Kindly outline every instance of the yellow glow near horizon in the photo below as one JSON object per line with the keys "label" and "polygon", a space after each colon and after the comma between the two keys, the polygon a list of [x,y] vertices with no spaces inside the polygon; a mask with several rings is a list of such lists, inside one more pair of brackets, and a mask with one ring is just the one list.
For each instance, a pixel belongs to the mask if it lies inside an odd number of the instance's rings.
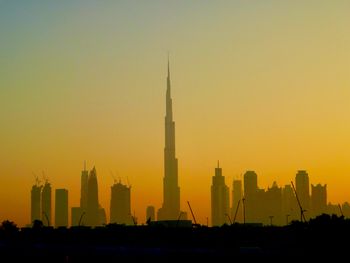
{"label": "yellow glow near horizon", "polygon": [[127,177],[132,185],[132,208],[141,223],[145,221],[146,205],[153,205],[158,209],[162,202],[164,128],[167,50],[170,50],[173,106],[176,126],[176,149],[179,162],[179,178],[182,210],[189,211],[185,201],[189,200],[199,222],[205,224],[210,214],[210,186],[216,162],[219,158],[228,187],[232,188],[232,180],[250,169],[257,171],[259,187],[265,188],[275,181],[281,186],[293,180],[298,169],[307,169],[311,183],[328,183],[328,201],[335,203],[350,201],[349,187],[350,163],[350,45],[349,18],[350,3],[346,1],[309,1],[305,3],[270,1],[234,1],[230,3],[203,1],[196,3],[151,1],[147,3],[97,3],[88,1],[48,4],[31,3],[19,4],[2,1],[0,5],[0,136],[0,165],[1,169],[0,200],[0,220],[10,219],[21,225],[28,224],[30,217],[30,190],[34,180],[33,172],[39,175],[44,171],[51,181],[53,188],[67,188],[69,192],[69,206],[79,206],[80,174],[85,159],[90,170],[95,164],[97,171],[100,201],[109,216],[110,187],[113,182],[111,171],[125,181]]}

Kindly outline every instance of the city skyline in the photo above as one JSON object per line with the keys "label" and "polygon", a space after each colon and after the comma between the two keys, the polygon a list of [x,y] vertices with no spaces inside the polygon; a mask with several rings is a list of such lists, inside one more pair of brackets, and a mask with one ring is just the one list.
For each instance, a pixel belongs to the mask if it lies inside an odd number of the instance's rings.
{"label": "city skyline", "polygon": [[[310,184],[327,184],[327,200],[335,204],[350,200],[349,191],[350,157],[350,110],[348,105],[350,80],[350,39],[347,26],[350,22],[347,11],[350,7],[347,2],[319,3],[313,1],[302,3],[267,1],[263,4],[256,0],[249,4],[243,1],[192,3],[151,1],[147,3],[99,3],[87,2],[44,4],[34,1],[19,4],[12,1],[0,1],[0,32],[3,37],[0,49],[0,138],[1,150],[0,220],[10,219],[21,225],[27,224],[30,216],[30,188],[34,182],[33,172],[40,173],[43,169],[53,187],[51,204],[54,205],[54,189],[69,189],[68,207],[80,206],[80,174],[84,159],[91,169],[95,164],[98,172],[99,202],[109,216],[109,193],[112,182],[111,171],[125,183],[128,177],[133,186],[131,197],[137,219],[144,219],[146,206],[152,205],[158,210],[163,203],[162,194],[164,131],[164,81],[166,77],[166,54],[170,49],[174,105],[176,120],[176,155],[179,159],[178,173],[181,192],[181,208],[188,212],[186,201],[190,201],[198,222],[206,225],[206,218],[210,216],[210,190],[213,164],[219,159],[231,192],[233,179],[239,180],[247,170],[253,170],[259,175],[259,186],[268,189],[275,180],[280,187],[291,182],[297,170],[306,170],[310,177]],[[323,196],[322,187],[312,188],[319,196]]]}
{"label": "city skyline", "polygon": [[[350,216],[350,204],[346,202],[335,205],[327,201],[327,183],[323,186],[319,183],[315,185],[310,183],[308,172],[304,170],[298,170],[293,183],[279,187],[275,180],[268,189],[259,187],[257,173],[253,170],[248,170],[244,173],[243,180],[232,180],[231,197],[230,190],[226,183],[218,160],[210,190],[211,196],[211,215],[210,226],[221,226],[225,224],[242,223],[254,223],[268,225],[268,217],[270,224],[284,225],[294,220],[306,221],[322,214],[339,214],[346,217]],[[70,225],[68,211],[68,191],[64,189],[56,189],[55,208],[55,226],[77,226],[84,225],[94,227],[109,224],[115,224],[134,225],[138,224],[136,214],[132,214],[131,184],[125,185],[111,173],[114,183],[111,187],[109,217],[106,216],[106,209],[100,205],[97,172],[94,165],[90,173],[86,167],[86,160],[81,172],[80,185],[80,207],[71,207]],[[150,220],[155,221],[172,221],[187,220],[187,211],[180,211],[180,188],[178,182],[178,161],[176,157],[175,128],[175,123],[173,119],[173,107],[171,95],[170,62],[168,54],[166,86],[166,101],[164,153],[163,202],[155,218],[155,206],[149,205],[146,209],[146,222],[140,222],[149,224]],[[36,220],[46,221],[46,225],[51,226],[52,205],[51,184],[43,172],[44,184],[40,186],[40,181],[37,176],[31,190],[31,224]],[[190,207],[193,223],[198,224]],[[57,192],[62,195],[57,198]],[[209,227],[209,221],[207,216],[207,224]],[[307,211],[308,216],[304,216]],[[244,185],[242,193],[242,184]]]}

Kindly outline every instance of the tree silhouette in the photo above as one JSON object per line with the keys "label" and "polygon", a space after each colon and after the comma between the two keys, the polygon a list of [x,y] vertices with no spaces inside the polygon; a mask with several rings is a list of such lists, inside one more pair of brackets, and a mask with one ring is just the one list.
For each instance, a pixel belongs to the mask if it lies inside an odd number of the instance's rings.
{"label": "tree silhouette", "polygon": [[34,220],[33,223],[32,228],[35,229],[39,229],[43,228],[43,222],[40,220]]}
{"label": "tree silhouette", "polygon": [[13,233],[18,232],[18,230],[19,230],[17,226],[14,222],[8,220],[4,220],[6,221],[3,221],[0,227],[0,229],[6,233],[12,234]]}

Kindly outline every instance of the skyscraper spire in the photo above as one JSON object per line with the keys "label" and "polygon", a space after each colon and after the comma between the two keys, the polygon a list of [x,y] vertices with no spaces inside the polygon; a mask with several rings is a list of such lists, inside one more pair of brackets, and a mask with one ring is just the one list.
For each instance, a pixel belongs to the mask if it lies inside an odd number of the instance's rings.
{"label": "skyscraper spire", "polygon": [[168,78],[170,82],[170,65],[169,52],[168,53]]}
{"label": "skyscraper spire", "polygon": [[170,69],[169,54],[168,57],[168,66],[167,79],[166,102],[165,131],[164,165],[163,192],[163,206],[159,209],[158,214],[158,220],[162,220],[177,219],[179,215],[180,211],[180,189],[178,185],[178,163],[177,159],[175,155],[175,123],[173,120],[172,105],[171,92],[170,73]]}

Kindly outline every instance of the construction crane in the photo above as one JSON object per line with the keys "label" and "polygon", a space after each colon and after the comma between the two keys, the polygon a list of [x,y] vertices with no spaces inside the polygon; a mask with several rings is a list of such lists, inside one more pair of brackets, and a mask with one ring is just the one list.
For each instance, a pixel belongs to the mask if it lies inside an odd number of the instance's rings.
{"label": "construction crane", "polygon": [[243,221],[245,225],[246,218],[245,203],[245,198],[244,196],[242,200],[243,204]]}
{"label": "construction crane", "polygon": [[33,172],[32,173],[35,179],[35,185],[38,186],[40,185],[41,181],[37,175]]}
{"label": "construction crane", "polygon": [[134,213],[134,215],[131,215],[133,222],[136,227],[137,224],[137,219],[135,214],[135,210]]}
{"label": "construction crane", "polygon": [[46,212],[44,210],[42,213],[45,217],[47,221],[48,227],[50,226],[50,222]]}
{"label": "construction crane", "polygon": [[300,208],[301,218],[301,223],[304,220],[305,223],[306,221],[304,214],[305,211],[307,211],[302,208],[302,207],[299,199],[295,188],[293,183],[291,180],[291,184],[295,194],[299,208]]}
{"label": "construction crane", "polygon": [[344,216],[341,205],[339,203],[338,206],[342,217],[344,217]]}
{"label": "construction crane", "polygon": [[180,213],[177,220],[176,226],[177,228],[181,217],[184,212],[180,211]]}
{"label": "construction crane", "polygon": [[234,217],[233,222],[234,223],[235,223],[238,211],[240,204],[241,199],[240,201],[239,199],[237,206]]}
{"label": "construction crane", "polygon": [[83,212],[80,217],[79,221],[78,226],[81,226],[82,219],[85,214],[85,212]]}
{"label": "construction crane", "polygon": [[189,202],[188,200],[187,202],[190,209],[190,211],[191,213],[195,224],[194,225],[198,226],[198,225],[193,212]]}
{"label": "construction crane", "polygon": [[227,218],[228,218],[231,225],[233,224],[231,218],[230,217],[226,212],[225,214]]}
{"label": "construction crane", "polygon": [[110,173],[114,183],[115,185],[117,182],[117,181],[112,171],[110,171]]}

